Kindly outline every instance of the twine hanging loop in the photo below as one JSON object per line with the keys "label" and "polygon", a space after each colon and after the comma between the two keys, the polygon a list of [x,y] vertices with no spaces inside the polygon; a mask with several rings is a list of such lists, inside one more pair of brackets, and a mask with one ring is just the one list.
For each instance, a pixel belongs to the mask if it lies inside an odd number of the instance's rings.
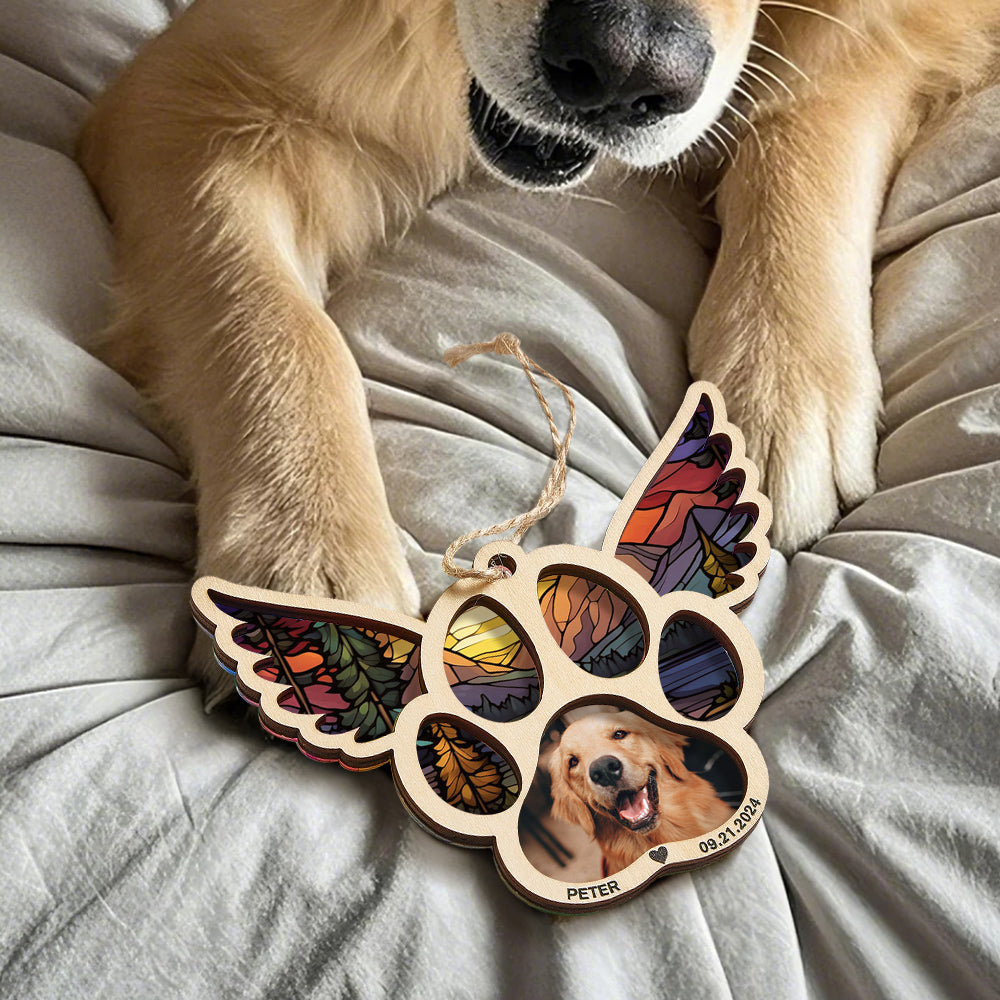
{"label": "twine hanging loop", "polygon": [[[490,353],[514,356],[521,365],[532,387],[546,418],[550,430],[555,451],[555,460],[552,470],[535,506],[530,510],[493,526],[469,532],[457,539],[449,546],[442,559],[442,565],[446,573],[457,579],[469,578],[495,580],[505,575],[504,567],[497,565],[484,569],[466,568],[457,565],[455,557],[460,549],[475,539],[492,537],[511,532],[511,541],[518,544],[529,529],[549,514],[561,501],[566,491],[567,458],[576,422],[575,402],[568,388],[557,378],[535,362],[525,354],[517,337],[507,332],[488,342],[452,347],[444,353],[444,361],[453,367],[475,356]],[[536,373],[560,389],[567,402],[569,417],[566,432],[560,436],[552,411],[536,379]]]}

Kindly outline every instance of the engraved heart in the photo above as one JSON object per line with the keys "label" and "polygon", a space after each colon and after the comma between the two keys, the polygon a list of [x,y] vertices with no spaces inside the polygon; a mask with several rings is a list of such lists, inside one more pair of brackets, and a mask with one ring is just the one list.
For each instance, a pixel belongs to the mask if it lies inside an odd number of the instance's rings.
{"label": "engraved heart", "polygon": [[650,858],[660,864],[665,864],[668,857],[668,848],[664,845],[648,852]]}

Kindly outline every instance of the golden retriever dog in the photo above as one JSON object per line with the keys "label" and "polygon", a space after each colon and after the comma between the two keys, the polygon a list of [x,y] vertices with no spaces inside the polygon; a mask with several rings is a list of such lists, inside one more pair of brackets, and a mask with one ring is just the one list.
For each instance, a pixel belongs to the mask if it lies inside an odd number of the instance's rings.
{"label": "golden retriever dog", "polygon": [[549,762],[553,816],[581,827],[595,839],[602,849],[605,876],[617,873],[658,845],[702,836],[724,825],[734,810],[719,797],[711,784],[685,767],[683,749],[688,739],[658,728],[630,712],[600,712],[575,721],[567,727]]}
{"label": "golden retriever dog", "polygon": [[[377,468],[359,371],[325,305],[328,288],[363,265],[375,249],[401,234],[429,200],[463,178],[472,163],[528,190],[562,188],[582,181],[598,162],[624,169],[678,167],[712,145],[731,161],[716,191],[721,240],[715,269],[688,341],[691,372],[719,384],[775,503],[774,541],[787,552],[809,543],[873,489],[881,387],[872,347],[870,295],[873,236],[888,182],[919,125],[957,95],[986,81],[994,63],[999,0],[331,0],[197,0],[124,71],[99,102],[82,135],[79,157],[113,222],[116,239],[115,313],[103,347],[106,359],[145,391],[189,465],[198,490],[199,571],[282,590],[333,595],[417,613],[418,594],[402,553]],[[220,692],[229,686],[206,654],[191,665]]]}

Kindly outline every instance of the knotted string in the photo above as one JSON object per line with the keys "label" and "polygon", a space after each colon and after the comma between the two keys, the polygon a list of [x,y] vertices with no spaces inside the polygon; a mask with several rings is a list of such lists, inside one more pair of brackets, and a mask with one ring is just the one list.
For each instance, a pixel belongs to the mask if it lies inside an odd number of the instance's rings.
{"label": "knotted string", "polygon": [[[532,509],[491,527],[472,531],[455,540],[448,548],[442,559],[442,565],[446,573],[457,579],[473,578],[493,581],[507,574],[503,566],[495,565],[484,569],[464,568],[456,565],[455,556],[467,543],[476,539],[497,536],[512,530],[511,541],[518,543],[530,528],[550,513],[559,503],[565,494],[567,470],[567,457],[576,422],[576,410],[572,394],[562,382],[527,356],[522,349],[518,337],[505,333],[488,342],[452,347],[445,352],[444,360],[452,367],[480,354],[512,355],[520,363],[530,382],[547,420],[555,451],[555,463],[536,504]],[[562,391],[569,409],[569,419],[565,434],[560,437],[551,409],[535,377],[535,373],[547,379]]]}

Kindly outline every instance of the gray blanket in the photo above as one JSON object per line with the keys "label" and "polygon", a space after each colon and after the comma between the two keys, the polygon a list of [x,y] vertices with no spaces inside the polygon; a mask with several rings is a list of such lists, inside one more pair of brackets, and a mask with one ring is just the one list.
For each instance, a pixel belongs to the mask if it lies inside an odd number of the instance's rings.
{"label": "gray blanket", "polygon": [[[69,152],[89,99],[176,6],[155,0],[5,0],[0,6],[0,524],[0,995],[27,998],[285,996],[797,997],[996,997],[1000,971],[998,784],[1000,590],[1000,89],[968,99],[912,153],[892,191],[879,241],[874,311],[887,401],[879,493],[788,566],[776,556],[746,619],[760,644],[768,676],[767,696],[753,730],[772,771],[767,819],[732,857],[698,873],[671,877],[617,910],[557,919],[530,909],[504,890],[488,854],[442,845],[409,821],[384,773],[350,774],[263,739],[232,711],[207,716],[182,667],[193,633],[186,601],[195,525],[183,469],[146,420],[138,394],[87,352],[108,311],[109,229]],[[603,197],[531,198],[483,184],[437,202],[406,240],[330,302],[364,370],[392,507],[429,606],[443,585],[439,554],[455,536],[529,507],[549,467],[548,433],[523,378],[507,359],[479,358],[453,373],[438,361],[444,347],[509,330],[573,388],[581,408],[567,499],[528,541],[597,543],[619,497],[669,421],[686,385],[682,340],[709,266],[704,251],[661,192],[652,211],[633,185]]]}

